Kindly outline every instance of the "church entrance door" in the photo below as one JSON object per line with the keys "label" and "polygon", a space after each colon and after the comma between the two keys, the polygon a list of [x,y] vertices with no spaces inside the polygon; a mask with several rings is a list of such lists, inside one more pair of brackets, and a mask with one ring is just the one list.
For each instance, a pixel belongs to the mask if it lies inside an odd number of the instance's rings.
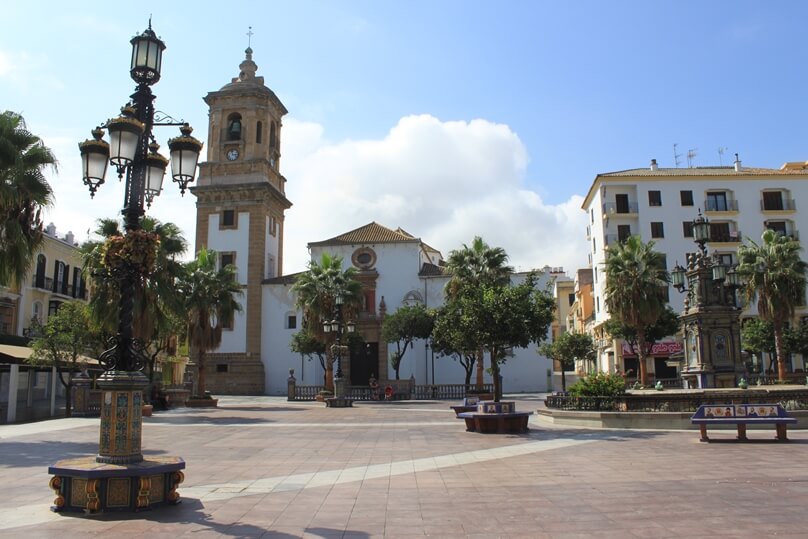
{"label": "church entrance door", "polygon": [[368,386],[369,380],[372,375],[379,379],[378,366],[378,342],[365,343],[351,348],[350,371],[350,377],[351,385],[356,386]]}

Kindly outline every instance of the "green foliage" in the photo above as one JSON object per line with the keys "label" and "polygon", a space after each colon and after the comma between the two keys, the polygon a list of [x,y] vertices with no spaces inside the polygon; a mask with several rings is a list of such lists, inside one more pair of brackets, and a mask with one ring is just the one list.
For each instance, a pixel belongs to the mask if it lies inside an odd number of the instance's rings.
{"label": "green foliage", "polygon": [[741,330],[741,343],[742,349],[755,354],[768,353],[775,353],[774,329],[772,323],[756,318],[751,318],[744,321]]}
{"label": "green foliage", "polygon": [[625,394],[625,379],[621,374],[615,373],[607,373],[599,372],[580,379],[569,388],[569,392],[572,396],[581,397],[616,397]]}
{"label": "green foliage", "polygon": [[664,256],[653,249],[654,242],[643,243],[639,236],[631,236],[626,241],[610,246],[606,260],[605,272],[606,276],[605,297],[606,307],[612,318],[635,331],[639,352],[640,377],[643,384],[647,382],[646,343],[645,327],[656,324],[666,307],[664,292],[668,285],[669,276],[665,268]]}
{"label": "green foliage", "polygon": [[[674,335],[680,331],[681,323],[678,315],[669,305],[665,305],[656,321],[652,324],[646,325],[644,329],[646,346],[645,348],[646,354],[650,353],[653,345],[668,336]],[[604,327],[605,331],[613,338],[623,339],[633,347],[638,346],[638,338],[636,329],[620,320],[615,318],[611,318],[605,322]]]}
{"label": "green foliage", "polygon": [[808,356],[808,323],[803,322],[785,331],[784,336],[786,348],[793,353],[798,353],[804,356]]}
{"label": "green foliage", "polygon": [[470,247],[464,243],[462,249],[450,251],[446,266],[452,277],[446,286],[448,297],[455,297],[463,287],[480,285],[499,286],[507,286],[510,282],[510,275],[514,269],[507,265],[508,256],[502,248],[489,246],[481,237],[475,236]]}
{"label": "green foliage", "polygon": [[22,286],[43,239],[41,211],[52,204],[52,190],[44,175],[44,169],[50,167],[55,170],[57,162],[53,153],[39,138],[28,131],[22,116],[9,110],[0,114],[0,285],[10,285],[13,281]]}
{"label": "green foliage", "polygon": [[31,341],[32,355],[25,361],[34,365],[56,367],[59,374],[60,381],[67,391],[67,400],[66,415],[70,416],[70,391],[72,384],[70,373],[86,367],[83,357],[97,341],[99,333],[92,328],[87,306],[80,302],[74,301],[63,303],[55,314],[49,315],[47,323],[43,326],[36,324],[32,331],[37,335]]}
{"label": "green foliage", "polygon": [[566,375],[565,371],[574,368],[576,360],[582,360],[588,362],[594,363],[597,353],[591,335],[584,333],[566,332],[563,333],[551,343],[543,343],[539,348],[538,352],[543,355],[553,360],[559,361],[561,368],[562,391],[566,391]]}
{"label": "green foliage", "polygon": [[400,366],[407,349],[412,347],[413,340],[429,338],[432,333],[434,325],[434,314],[423,305],[419,304],[412,306],[402,306],[392,314],[385,317],[382,329],[382,339],[389,343],[396,342],[396,351],[390,356],[391,364],[396,374],[396,380],[400,379],[399,374]]}
{"label": "green foliage", "polygon": [[198,361],[199,376],[198,381],[198,394],[205,394],[205,356],[207,352],[220,346],[223,325],[232,320],[235,313],[242,311],[241,304],[235,299],[244,293],[237,280],[235,267],[229,264],[217,270],[217,256],[214,250],[201,249],[197,254],[197,258],[185,265],[185,271],[180,281],[180,288],[185,300],[184,304],[188,331],[188,338],[190,346],[199,352]]}
{"label": "green foliage", "polygon": [[774,334],[779,380],[785,381],[786,362],[785,361],[786,347],[783,336],[786,322],[793,317],[797,306],[803,304],[805,300],[806,272],[807,265],[800,257],[801,246],[797,241],[771,230],[766,230],[762,235],[760,245],[748,239],[746,244],[739,247],[738,252],[739,263],[737,272],[746,284],[743,291],[747,301],[756,302],[758,314],[761,319],[772,323]]}
{"label": "green foliage", "polygon": [[457,358],[465,373],[465,385],[469,385],[478,353],[481,347],[471,329],[462,325],[467,319],[462,316],[461,301],[448,301],[446,304],[434,311],[435,321],[432,336],[432,345],[434,353],[440,356]]}

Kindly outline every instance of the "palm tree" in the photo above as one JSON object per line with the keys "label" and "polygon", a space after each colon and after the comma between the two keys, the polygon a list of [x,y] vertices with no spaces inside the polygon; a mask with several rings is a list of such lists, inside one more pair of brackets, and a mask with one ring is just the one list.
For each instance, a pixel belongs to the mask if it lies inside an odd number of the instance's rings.
{"label": "palm tree", "polygon": [[[464,243],[462,249],[450,251],[446,266],[452,277],[446,285],[446,294],[449,299],[456,298],[461,292],[464,287],[482,285],[496,285],[503,286],[509,284],[513,268],[507,265],[508,255],[502,247],[491,247],[479,236],[475,236],[470,247]],[[484,364],[483,351],[479,350],[477,359],[476,386],[481,389],[484,382]]]}
{"label": "palm tree", "polygon": [[28,131],[21,115],[6,110],[0,116],[0,284],[9,285],[13,280],[19,284],[23,282],[42,241],[41,209],[52,204],[52,191],[42,171],[47,167],[56,168],[56,159],[51,150],[44,145],[41,139]]}
{"label": "palm tree", "polygon": [[188,325],[188,337],[191,348],[198,351],[198,396],[205,397],[205,359],[207,352],[216,349],[221,343],[223,326],[233,319],[234,313],[242,311],[241,306],[235,298],[243,294],[243,290],[237,280],[235,265],[227,265],[217,270],[217,255],[215,251],[203,248],[197,254],[197,258],[185,265],[186,272],[179,287],[184,295],[184,304]]}
{"label": "palm tree", "polygon": [[[305,330],[311,332],[312,336],[323,342],[326,340],[322,322],[327,319],[331,319],[333,315],[337,296],[342,296],[343,308],[349,312],[359,305],[361,298],[361,284],[356,279],[356,269],[352,267],[342,270],[343,257],[324,252],[321,256],[320,262],[310,261],[308,271],[298,275],[291,290],[296,294],[296,307],[303,310],[303,325]],[[333,358],[329,355],[326,364],[326,389],[333,391],[333,378],[332,374]]]}
{"label": "palm tree", "polygon": [[656,324],[666,305],[665,293],[669,280],[664,255],[654,250],[654,242],[643,243],[639,236],[631,236],[626,241],[610,246],[605,264],[606,281],[605,286],[605,304],[610,315],[635,332],[637,341],[640,381],[644,386],[647,382],[647,364],[646,327]]}
{"label": "palm tree", "polygon": [[745,283],[744,294],[749,302],[757,301],[758,317],[773,324],[778,373],[778,379],[783,382],[786,373],[784,335],[786,323],[793,318],[796,307],[805,303],[806,264],[800,257],[799,252],[801,248],[797,241],[771,230],[766,230],[762,235],[761,245],[747,239],[749,245],[742,245],[738,250],[739,263],[737,271]]}
{"label": "palm tree", "polygon": [[475,236],[470,247],[464,243],[462,249],[450,251],[447,263],[447,268],[452,276],[446,287],[447,295],[451,297],[456,296],[464,285],[488,284],[495,285],[507,285],[510,281],[510,275],[513,271],[512,267],[507,265],[508,256],[504,249],[499,247],[490,247],[480,236]]}

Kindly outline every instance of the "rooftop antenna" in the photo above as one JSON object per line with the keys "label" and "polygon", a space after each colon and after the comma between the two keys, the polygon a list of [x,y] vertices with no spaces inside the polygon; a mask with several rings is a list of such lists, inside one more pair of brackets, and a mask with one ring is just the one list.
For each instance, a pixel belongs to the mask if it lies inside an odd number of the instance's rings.
{"label": "rooftop antenna", "polygon": [[724,147],[720,147],[718,148],[719,160],[719,165],[722,166],[723,166],[723,155],[728,148]]}
{"label": "rooftop antenna", "polygon": [[693,148],[688,150],[687,154],[688,168],[692,168],[693,166],[693,161],[697,154],[697,148]]}
{"label": "rooftop antenna", "polygon": [[680,160],[681,154],[678,154],[677,151],[678,143],[674,143],[673,145],[673,149],[674,157],[675,167],[678,168],[680,164]]}

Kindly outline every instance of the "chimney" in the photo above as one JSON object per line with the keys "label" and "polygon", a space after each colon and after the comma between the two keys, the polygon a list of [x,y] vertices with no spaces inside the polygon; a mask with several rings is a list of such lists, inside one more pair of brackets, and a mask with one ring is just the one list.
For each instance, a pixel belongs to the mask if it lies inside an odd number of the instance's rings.
{"label": "chimney", "polygon": [[53,223],[49,223],[45,229],[46,233],[50,236],[52,237],[56,237],[56,228],[54,224]]}
{"label": "chimney", "polygon": [[650,168],[652,171],[656,171],[658,168],[657,161],[656,159],[652,159],[651,161]]}
{"label": "chimney", "polygon": [[739,158],[739,154],[735,153],[734,171],[739,172],[741,169],[741,162]]}
{"label": "chimney", "polygon": [[68,231],[68,232],[65,236],[65,242],[71,245],[74,245],[74,235],[72,231]]}

